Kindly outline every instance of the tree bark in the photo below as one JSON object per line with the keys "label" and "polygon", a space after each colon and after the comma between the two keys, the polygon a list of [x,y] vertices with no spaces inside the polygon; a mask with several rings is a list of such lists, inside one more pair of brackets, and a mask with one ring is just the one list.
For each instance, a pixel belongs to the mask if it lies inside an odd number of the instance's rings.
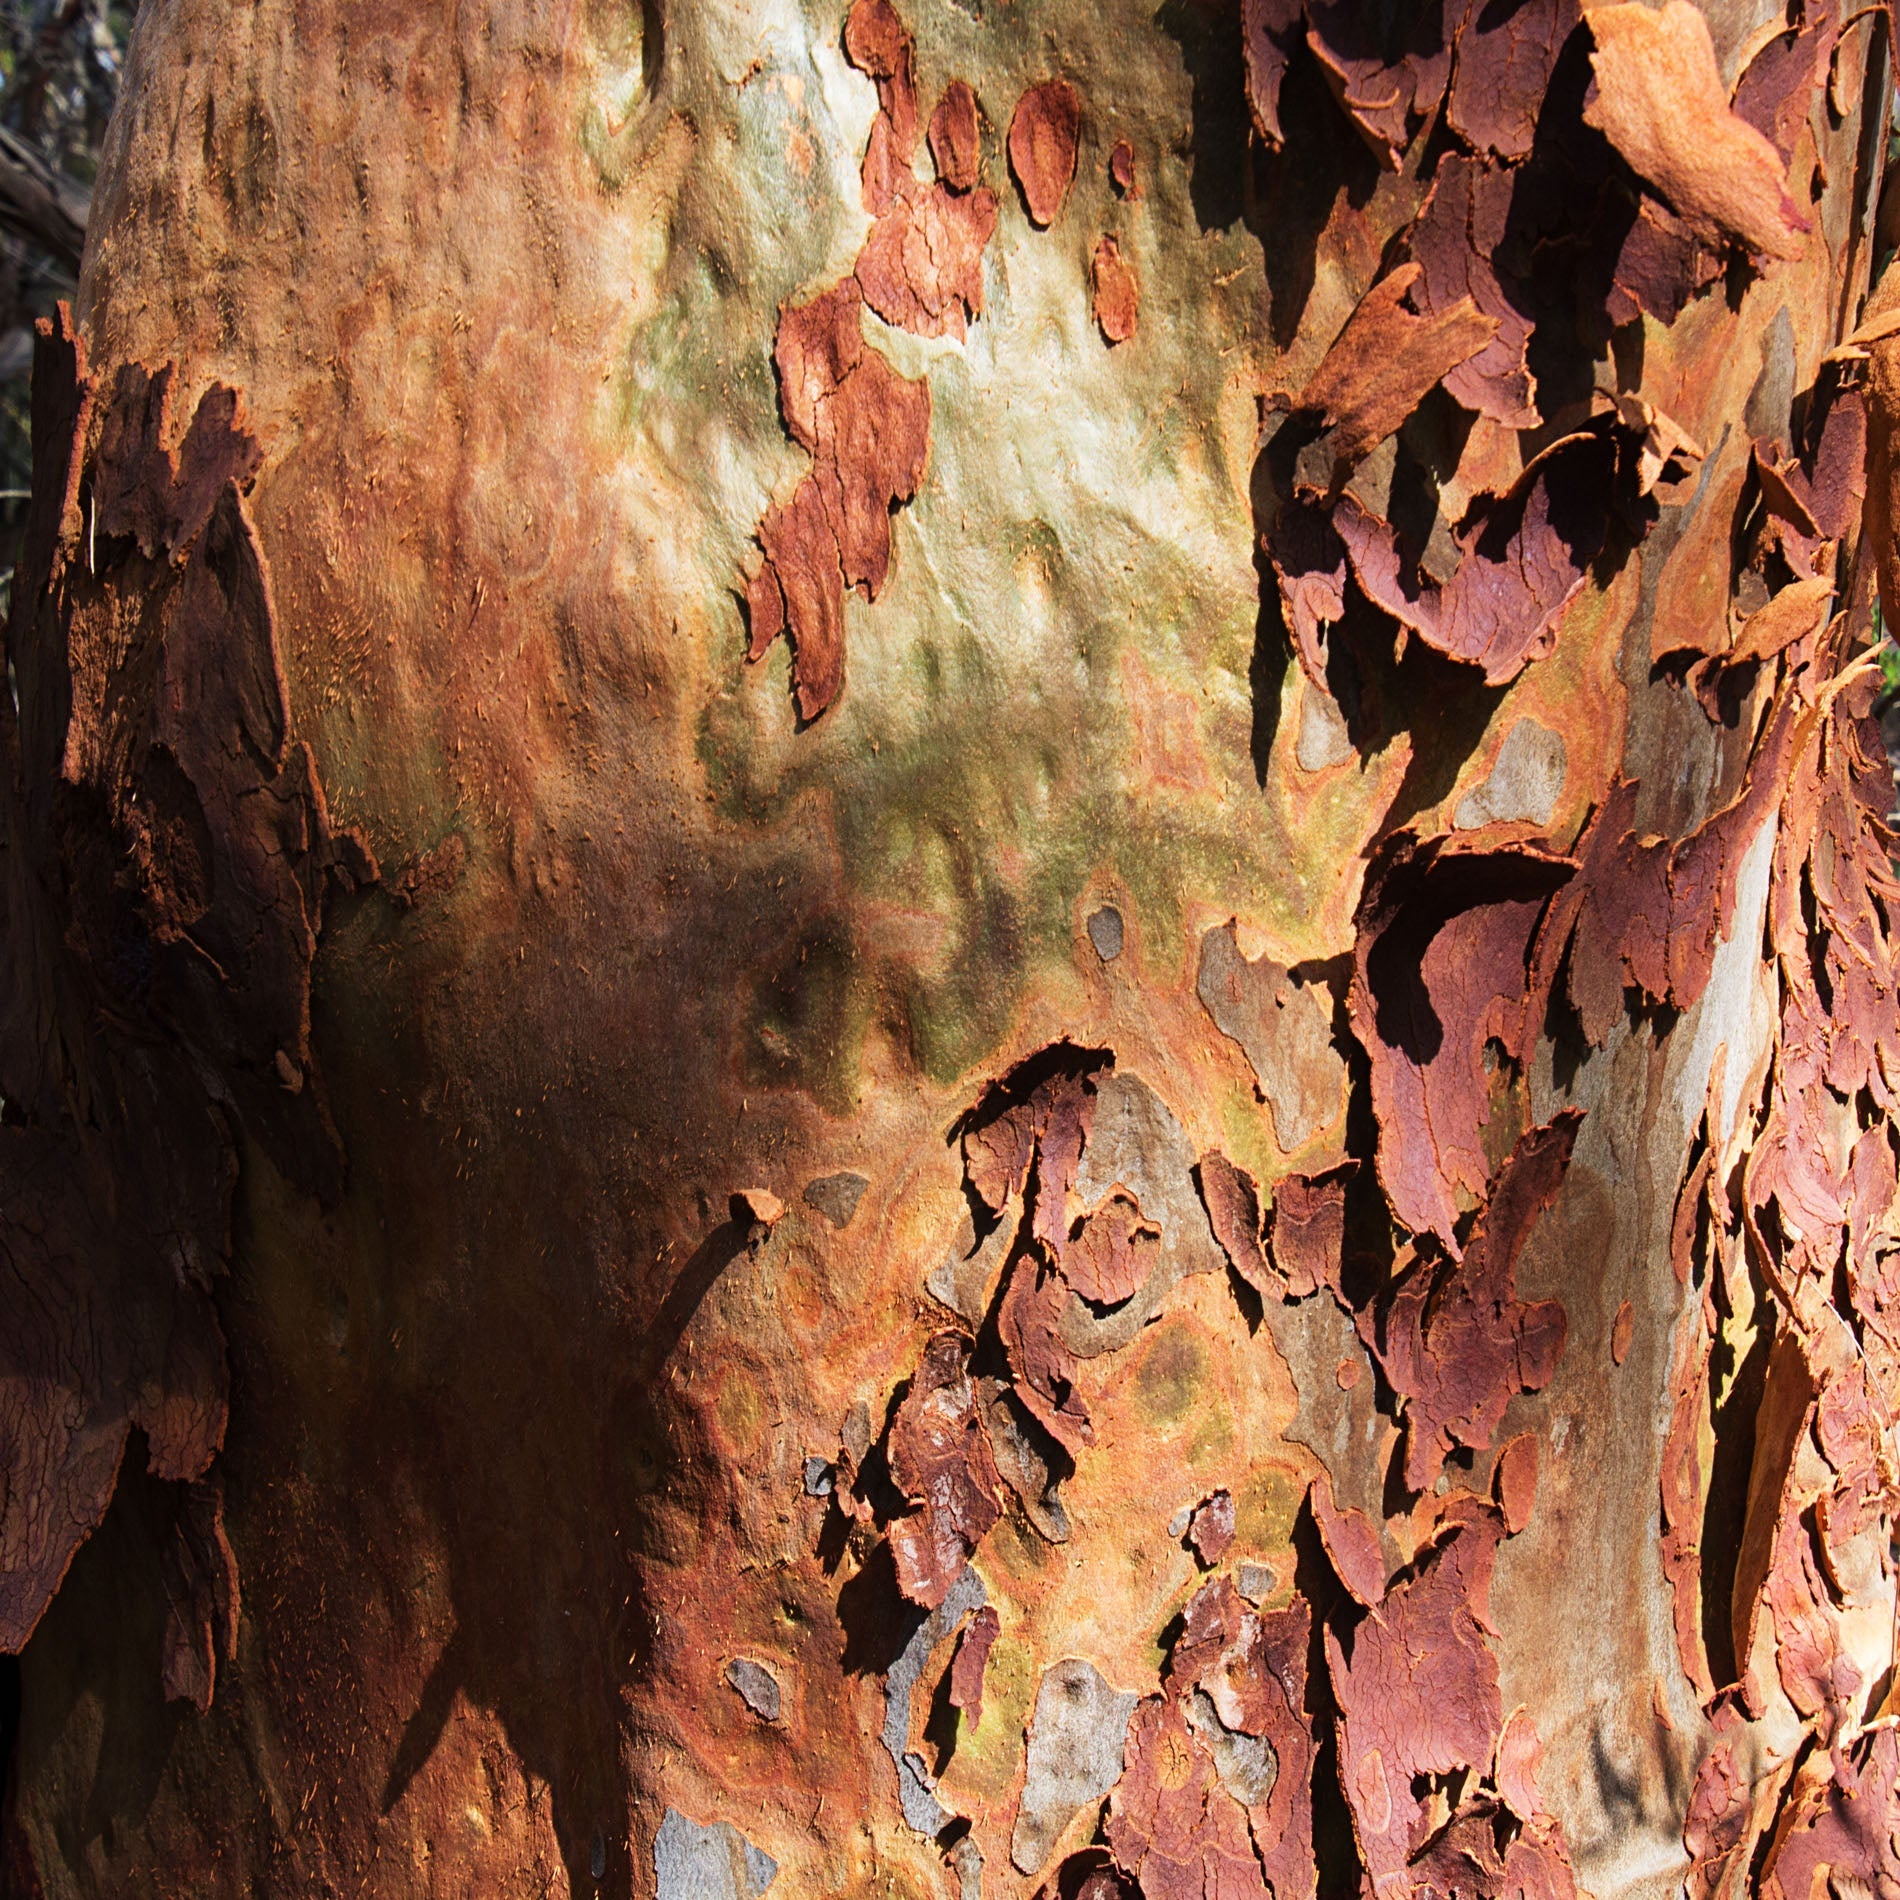
{"label": "tree bark", "polygon": [[9,1894],[757,1894],[1341,1895],[1887,1892],[1899,1874],[1892,1536],[1900,1306],[1890,778],[1871,715],[1876,564],[1888,564],[1900,328],[1869,293],[1893,43],[1885,9],[1426,7],[886,4],[168,5],[144,7],[94,201],[78,305],[38,342],[33,513],[12,587],[0,1033],[0,1647],[19,1655],[0,1844]]}

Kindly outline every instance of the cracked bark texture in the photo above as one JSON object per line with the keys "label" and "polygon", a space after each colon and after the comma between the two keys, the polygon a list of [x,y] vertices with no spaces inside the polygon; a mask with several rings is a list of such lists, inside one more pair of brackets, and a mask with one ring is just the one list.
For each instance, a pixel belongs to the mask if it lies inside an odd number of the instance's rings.
{"label": "cracked bark texture", "polygon": [[37,345],[33,514],[14,575],[0,816],[0,1647],[9,1652],[0,1879],[8,1895],[957,1895],[1886,1894],[1900,1877],[1892,1539],[1900,1305],[1891,787],[1869,714],[1876,565],[1891,566],[1900,295],[1872,287],[1892,43],[1883,8],[1176,0],[1163,7],[908,0],[493,0],[455,7],[146,0],[98,186],[78,304]]}

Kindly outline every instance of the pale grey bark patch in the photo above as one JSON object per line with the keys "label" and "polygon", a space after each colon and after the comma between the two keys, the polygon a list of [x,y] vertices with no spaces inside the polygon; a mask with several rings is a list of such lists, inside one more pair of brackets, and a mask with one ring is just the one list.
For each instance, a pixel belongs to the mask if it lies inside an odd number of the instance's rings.
{"label": "pale grey bark patch", "polygon": [[1232,923],[1211,929],[1202,939],[1197,985],[1199,999],[1220,1032],[1240,1047],[1253,1071],[1260,1094],[1270,1107],[1277,1142],[1289,1153],[1300,1147],[1338,1115],[1346,1083],[1345,1064],[1332,1040],[1333,998],[1322,984],[1299,982],[1290,971],[1264,958],[1250,963],[1240,951]]}
{"label": "pale grey bark patch", "polygon": [[1107,905],[1092,913],[1087,921],[1087,929],[1092,945],[1103,962],[1111,962],[1120,956],[1124,947],[1124,923],[1120,911]]}
{"label": "pale grey bark patch", "polygon": [[1357,756],[1342,712],[1336,701],[1328,695],[1309,687],[1302,694],[1302,708],[1295,755],[1299,768],[1306,773],[1317,773],[1345,763]]}
{"label": "pale grey bark patch", "polygon": [[1153,1318],[1170,1288],[1185,1276],[1224,1270],[1224,1258],[1215,1241],[1192,1173],[1199,1157],[1175,1115],[1147,1084],[1133,1073],[1111,1072],[1100,1077],[1094,1117],[1076,1180],[1076,1197],[1085,1206],[1096,1207],[1118,1186],[1135,1196],[1144,1216],[1162,1229],[1159,1256],[1146,1284],[1113,1312],[1102,1317],[1071,1292],[1059,1322],[1064,1345],[1082,1359],[1094,1358],[1126,1346]]}
{"label": "pale grey bark patch", "polygon": [[1221,1721],[1213,1701],[1204,1690],[1196,1689],[1188,1699],[1185,1712],[1189,1725],[1206,1744],[1222,1784],[1242,1806],[1253,1808],[1266,1800],[1271,1793],[1278,1776],[1278,1758],[1268,1738],[1250,1736],[1229,1730]]}
{"label": "pale grey bark patch", "polygon": [[897,1774],[900,1806],[906,1823],[919,1834],[934,1838],[955,1818],[934,1797],[935,1782],[922,1758],[907,1748],[915,1690],[933,1651],[954,1632],[962,1618],[988,1601],[983,1580],[974,1568],[966,1565],[938,1608],[921,1621],[885,1678],[886,1708],[880,1739],[893,1762]]}
{"label": "pale grey bark patch", "polygon": [[1105,1797],[1123,1772],[1127,1728],[1139,1697],[1133,1692],[1118,1692],[1085,1660],[1067,1659],[1046,1670],[1041,1680],[1028,1734],[1026,1777],[1011,1842],[1011,1858],[1020,1873],[1039,1874],[1068,1823],[1086,1806]]}
{"label": "pale grey bark patch", "polygon": [[1516,722],[1507,733],[1489,774],[1459,801],[1453,816],[1454,829],[1469,830],[1494,822],[1527,822],[1542,826],[1550,823],[1562,791],[1567,771],[1567,749],[1562,735],[1527,717]]}
{"label": "pale grey bark patch", "polygon": [[803,1190],[804,1201],[824,1215],[834,1227],[841,1230],[849,1226],[869,1185],[868,1178],[854,1172],[843,1171],[812,1180]]}
{"label": "pale grey bark patch", "polygon": [[653,1854],[658,1900],[753,1900],[771,1885],[777,1873],[777,1861],[747,1841],[729,1822],[701,1825],[669,1807],[654,1839]]}
{"label": "pale grey bark patch", "polygon": [[748,1658],[735,1658],[728,1662],[725,1674],[729,1684],[759,1719],[775,1724],[780,1716],[782,1701],[780,1684],[768,1668]]}

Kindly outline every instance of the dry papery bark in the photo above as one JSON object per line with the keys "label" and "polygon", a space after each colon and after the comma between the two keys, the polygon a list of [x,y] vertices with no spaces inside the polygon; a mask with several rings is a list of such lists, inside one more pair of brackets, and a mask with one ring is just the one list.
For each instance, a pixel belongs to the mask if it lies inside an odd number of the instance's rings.
{"label": "dry papery bark", "polygon": [[79,296],[37,339],[32,517],[14,571],[0,727],[0,1887],[8,1895],[1048,1895],[1048,1900],[1893,1895],[1900,1876],[1893,1541],[1900,1366],[1900,1058],[1889,772],[1874,723],[1876,600],[1899,618],[1900,276],[1873,281],[1895,42],[1887,7],[1219,0],[408,7],[175,0],[142,8],[93,204]]}

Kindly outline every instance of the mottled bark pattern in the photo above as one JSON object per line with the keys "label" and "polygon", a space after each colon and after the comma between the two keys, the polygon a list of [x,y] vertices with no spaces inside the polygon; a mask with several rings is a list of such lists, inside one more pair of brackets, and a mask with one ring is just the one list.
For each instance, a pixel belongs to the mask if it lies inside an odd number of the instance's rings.
{"label": "mottled bark pattern", "polygon": [[0,1514],[0,1885],[8,1895],[1048,1895],[1050,1900],[1892,1895],[1900,1870],[1893,1539],[1900,1402],[1900,1043],[1890,776],[1872,720],[1874,601],[1899,602],[1900,276],[1871,285],[1893,45],[1887,9],[1498,0],[968,5],[962,0],[486,0],[462,8],[147,0],[97,197],[81,298],[39,341],[33,515],[14,572],[0,738]]}

